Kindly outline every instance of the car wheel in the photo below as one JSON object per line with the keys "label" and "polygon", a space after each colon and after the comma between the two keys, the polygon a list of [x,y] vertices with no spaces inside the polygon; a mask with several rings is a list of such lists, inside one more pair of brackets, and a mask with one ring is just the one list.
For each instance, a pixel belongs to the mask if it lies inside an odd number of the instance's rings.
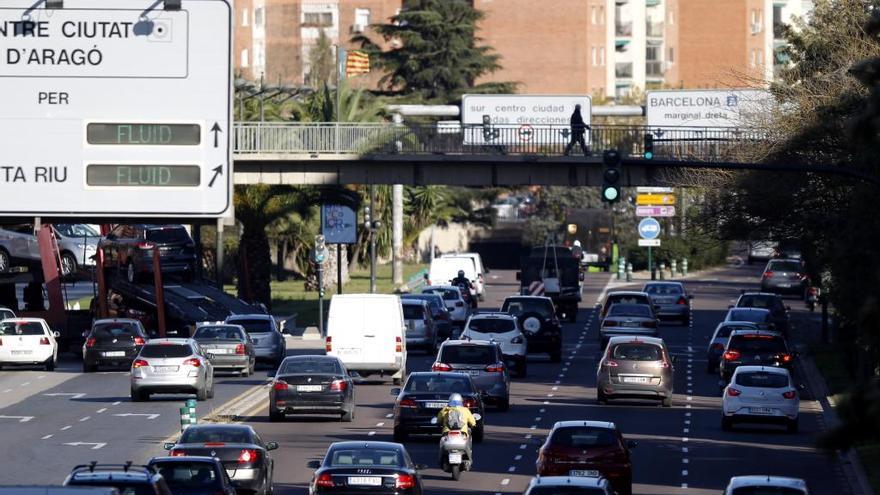
{"label": "car wheel", "polygon": [[733,420],[727,417],[722,417],[721,423],[721,427],[723,431],[731,431],[733,428]]}
{"label": "car wheel", "polygon": [[45,370],[50,372],[55,370],[56,364],[56,359],[53,355],[53,357],[51,357],[45,362],[44,366]]}
{"label": "car wheel", "polygon": [[208,399],[212,399],[214,398],[215,390],[213,381],[213,379],[210,387],[207,391],[207,397]]}
{"label": "car wheel", "polygon": [[473,439],[475,443],[482,443],[484,438],[484,426],[481,422],[481,424],[474,428],[473,431]]}
{"label": "car wheel", "polygon": [[498,406],[498,410],[502,412],[507,412],[510,408],[510,401],[509,397],[507,397],[499,401]]}
{"label": "car wheel", "polygon": [[798,432],[799,428],[798,419],[793,419],[795,420],[789,420],[786,425],[786,431],[791,434],[794,434]]}
{"label": "car wheel", "polygon": [[129,260],[126,264],[126,280],[130,283],[135,283],[137,280],[137,275],[134,264]]}
{"label": "car wheel", "polygon": [[131,402],[143,402],[146,398],[145,394],[141,391],[136,390],[132,387],[130,394],[130,395]]}
{"label": "car wheel", "polygon": [[76,273],[78,268],[76,259],[73,254],[66,252],[61,254],[61,277],[68,277]]}
{"label": "car wheel", "polygon": [[285,417],[285,415],[279,411],[273,410],[270,408],[269,414],[269,418],[270,422],[279,422],[284,421]]}
{"label": "car wheel", "polygon": [[208,396],[207,384],[202,388],[198,389],[196,393],[196,397],[197,401],[201,402],[207,400]]}
{"label": "car wheel", "polygon": [[249,365],[240,371],[241,376],[244,377],[248,377],[250,374],[250,367]]}
{"label": "car wheel", "polygon": [[11,267],[11,262],[10,257],[8,253],[5,249],[0,249],[0,273],[8,273]]}
{"label": "car wheel", "polygon": [[606,405],[608,401],[606,396],[604,392],[600,389],[597,389],[597,404],[602,405]]}
{"label": "car wheel", "polygon": [[355,416],[355,410],[353,406],[351,409],[342,413],[341,417],[341,421],[344,422],[349,423],[353,421]]}
{"label": "car wheel", "polygon": [[708,374],[714,374],[717,370],[716,371],[716,367],[710,360],[707,364],[706,370]]}
{"label": "car wheel", "polygon": [[393,431],[393,438],[394,442],[401,443],[406,442],[409,437],[407,433],[401,428],[395,427]]}

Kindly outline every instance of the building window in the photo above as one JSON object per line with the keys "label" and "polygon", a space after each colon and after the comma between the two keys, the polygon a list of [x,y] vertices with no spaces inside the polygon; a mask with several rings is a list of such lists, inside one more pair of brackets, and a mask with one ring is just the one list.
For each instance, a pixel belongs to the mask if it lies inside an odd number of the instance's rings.
{"label": "building window", "polygon": [[599,63],[600,67],[605,65],[605,47],[600,47],[599,50]]}
{"label": "building window", "polygon": [[646,47],[646,61],[656,61],[660,59],[661,52],[659,46],[650,46],[650,45]]}
{"label": "building window", "polygon": [[594,6],[590,6],[591,14],[591,22],[594,26],[598,24],[598,7]]}
{"label": "building window", "polygon": [[598,62],[598,48],[594,46],[592,47],[591,48],[591,55],[592,65],[595,66],[599,65]]}
{"label": "building window", "polygon": [[355,23],[365,27],[370,25],[370,9],[356,8],[355,11]]}
{"label": "building window", "polygon": [[254,9],[254,25],[257,27],[263,27],[265,19],[264,16],[264,7],[259,7]]}
{"label": "building window", "polygon": [[249,66],[248,48],[247,50],[246,48],[241,50],[240,57],[240,65],[243,69]]}
{"label": "building window", "polygon": [[667,62],[672,63],[674,62],[674,49],[673,47],[669,47],[668,50]]}
{"label": "building window", "polygon": [[600,5],[599,10],[599,24],[603,25],[606,23],[605,16],[605,7]]}
{"label": "building window", "polygon": [[249,9],[247,8],[243,8],[242,11],[241,22],[241,26],[244,27],[248,27],[249,23]]}
{"label": "building window", "polygon": [[667,19],[668,24],[674,24],[674,11],[672,10],[670,10],[667,15],[668,21]]}
{"label": "building window", "polygon": [[303,14],[303,26],[310,27],[333,27],[333,16],[332,12],[307,12]]}

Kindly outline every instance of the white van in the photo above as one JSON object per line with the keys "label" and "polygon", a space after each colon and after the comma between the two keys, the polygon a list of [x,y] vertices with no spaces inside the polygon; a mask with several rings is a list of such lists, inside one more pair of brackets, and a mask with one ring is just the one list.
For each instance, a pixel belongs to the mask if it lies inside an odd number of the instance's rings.
{"label": "white van", "polygon": [[430,285],[449,285],[451,280],[457,277],[459,270],[464,270],[466,278],[471,281],[474,286],[472,291],[472,295],[478,295],[477,286],[478,276],[473,263],[470,259],[458,257],[440,257],[433,260],[429,269],[429,277]]}
{"label": "white van", "polygon": [[480,254],[476,253],[449,253],[441,255],[441,258],[463,258],[469,260],[473,265],[477,277],[473,281],[478,298],[480,301],[484,301],[485,287],[484,275],[489,272],[484,268]]}
{"label": "white van", "polygon": [[400,298],[396,295],[374,294],[344,294],[333,296],[330,304],[325,342],[326,354],[337,357],[345,364],[346,368],[363,376],[391,374],[395,385],[399,385],[406,376],[406,360],[407,356],[405,326]]}

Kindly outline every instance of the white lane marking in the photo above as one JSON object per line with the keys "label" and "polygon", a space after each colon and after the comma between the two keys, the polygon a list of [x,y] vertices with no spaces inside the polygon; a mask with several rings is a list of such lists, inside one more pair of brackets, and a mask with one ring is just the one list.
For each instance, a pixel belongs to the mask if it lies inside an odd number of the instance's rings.
{"label": "white lane marking", "polygon": [[523,456],[521,455],[516,455],[514,459],[515,461],[519,461],[521,460]]}
{"label": "white lane marking", "polygon": [[111,404],[114,406],[116,406],[121,404],[121,401],[116,401]]}
{"label": "white lane marking", "polygon": [[549,401],[545,401],[547,400],[543,401],[544,406],[545,405],[549,405]]}
{"label": "white lane marking", "polygon": [[682,458],[682,463],[685,464],[689,464],[689,460],[688,458],[684,458],[683,460]]}
{"label": "white lane marking", "polygon": [[682,451],[683,453],[687,453],[689,452],[689,448],[687,447],[682,447]]}
{"label": "white lane marking", "polygon": [[545,413],[546,411],[547,410],[543,408],[539,410],[539,413]]}
{"label": "white lane marking", "polygon": [[12,389],[7,389],[3,390],[3,393],[8,393],[12,391]]}
{"label": "white lane marking", "polygon": [[532,434],[526,434],[525,437],[525,439],[530,439],[532,438]]}
{"label": "white lane marking", "polygon": [[89,420],[90,418],[90,416],[86,416],[84,417],[79,419],[79,422],[83,422]]}
{"label": "white lane marking", "polygon": [[387,413],[385,417],[388,418],[393,418],[393,413],[389,413],[388,415]]}
{"label": "white lane marking", "polygon": [[685,415],[686,417],[690,417],[691,415],[691,413],[690,412],[686,412]]}
{"label": "white lane marking", "polygon": [[44,440],[51,438],[54,435],[50,434],[49,434],[44,436],[41,438]]}
{"label": "white lane marking", "polygon": [[157,413],[118,413],[112,415],[119,417],[147,417],[147,419],[152,420],[157,418],[161,415]]}
{"label": "white lane marking", "polygon": [[682,440],[683,443],[685,443],[689,441],[689,438],[687,437],[683,437]]}
{"label": "white lane marking", "polygon": [[562,370],[564,372],[566,372],[568,369],[568,367],[563,367]]}
{"label": "white lane marking", "polygon": [[67,426],[65,426],[61,428],[61,431],[64,431],[69,429],[73,426],[69,425]]}
{"label": "white lane marking", "polygon": [[45,379],[46,377],[46,375],[40,375],[36,378],[39,379]]}
{"label": "white lane marking", "polygon": [[519,447],[520,450],[523,450],[527,448],[527,444],[521,444]]}
{"label": "white lane marking", "polygon": [[52,397],[70,396],[72,400],[73,399],[78,399],[83,397],[87,394],[83,393],[45,393],[42,395]]}
{"label": "white lane marking", "polygon": [[556,391],[558,391],[558,388],[560,387],[555,386],[551,388],[551,390]]}
{"label": "white lane marking", "polygon": [[102,448],[108,444],[104,443],[100,443],[80,442],[72,442],[68,443],[64,443],[63,445],[74,446],[91,446],[91,450],[97,450]]}
{"label": "white lane marking", "polygon": [[688,476],[688,470],[682,470],[682,476]]}
{"label": "white lane marking", "polygon": [[689,428],[684,428],[683,431],[683,433],[689,433]]}
{"label": "white lane marking", "polygon": [[535,422],[540,422],[542,418],[540,417],[536,417],[535,420]]}
{"label": "white lane marking", "polygon": [[106,408],[102,408],[98,410],[95,412],[99,414],[104,412],[108,409]]}
{"label": "white lane marking", "polygon": [[688,488],[688,484],[686,483],[682,483],[681,486],[682,489],[686,489]]}
{"label": "white lane marking", "polygon": [[691,353],[693,352],[693,349],[689,344],[688,348],[688,352]]}
{"label": "white lane marking", "polygon": [[550,393],[548,393],[547,396],[548,397],[552,398],[553,396],[554,398],[554,394]]}
{"label": "white lane marking", "polygon": [[570,366],[571,365],[571,361],[567,361],[565,364],[566,366]]}
{"label": "white lane marking", "polygon": [[[561,384],[561,381],[556,379],[555,384]],[[558,390],[558,387],[554,387],[553,390]]]}
{"label": "white lane marking", "polygon": [[375,425],[378,427],[383,427],[385,423],[384,422],[380,422]]}
{"label": "white lane marking", "polygon": [[501,485],[505,485],[505,486],[509,484],[510,480],[511,479],[506,478],[501,480]]}
{"label": "white lane marking", "polygon": [[20,387],[25,387],[30,385],[30,382],[25,382],[20,384]]}
{"label": "white lane marking", "polygon": [[508,472],[512,472],[511,473],[516,471],[516,467],[515,466],[511,466],[508,468]]}
{"label": "white lane marking", "polygon": [[690,425],[691,423],[691,421],[689,420],[685,420],[684,423],[686,425]]}
{"label": "white lane marking", "polygon": [[16,419],[21,423],[32,421],[31,420],[35,417],[31,416],[12,416],[0,415],[0,419]]}
{"label": "white lane marking", "polygon": [[693,397],[692,399],[692,396],[689,396],[687,397],[686,398],[687,401],[692,401]]}
{"label": "white lane marking", "polygon": [[530,430],[535,430],[537,429],[537,425],[531,425],[530,428]]}
{"label": "white lane marking", "polygon": [[373,436],[377,433],[374,431],[370,431],[369,433],[368,431],[368,436]]}

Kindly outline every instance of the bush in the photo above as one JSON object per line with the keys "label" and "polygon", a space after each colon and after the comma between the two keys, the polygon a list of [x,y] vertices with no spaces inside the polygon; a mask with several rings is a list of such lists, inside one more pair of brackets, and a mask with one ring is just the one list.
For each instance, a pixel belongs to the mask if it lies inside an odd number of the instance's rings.
{"label": "bush", "polygon": [[[655,268],[662,262],[668,267],[673,259],[680,264],[683,259],[687,259],[689,271],[696,270],[719,265],[724,263],[728,254],[728,246],[727,242],[721,242],[698,235],[690,235],[686,237],[675,237],[663,239],[661,247],[653,248],[653,260]],[[637,242],[624,244],[622,248],[622,252],[628,262],[632,263],[634,270],[648,270],[648,248],[638,246]]]}

